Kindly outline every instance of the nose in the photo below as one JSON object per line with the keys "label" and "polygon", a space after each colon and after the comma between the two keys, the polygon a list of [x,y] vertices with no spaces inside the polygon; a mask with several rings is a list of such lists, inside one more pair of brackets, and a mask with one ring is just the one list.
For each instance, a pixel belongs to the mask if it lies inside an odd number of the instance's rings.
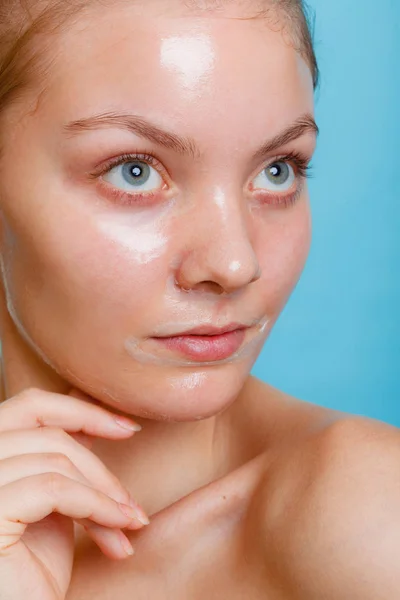
{"label": "nose", "polygon": [[243,205],[243,200],[231,197],[222,203],[212,199],[206,201],[202,198],[198,209],[193,211],[190,216],[190,223],[184,225],[186,232],[184,236],[185,241],[180,261],[175,273],[176,284],[182,289],[188,291],[206,291],[218,294],[230,294],[258,280],[261,275],[260,265],[252,243],[250,232],[251,226],[251,217],[249,211]]}

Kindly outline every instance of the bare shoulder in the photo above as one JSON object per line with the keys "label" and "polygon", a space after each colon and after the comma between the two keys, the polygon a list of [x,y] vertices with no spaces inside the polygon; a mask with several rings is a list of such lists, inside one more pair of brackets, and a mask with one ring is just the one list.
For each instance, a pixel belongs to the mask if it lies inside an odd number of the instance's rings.
{"label": "bare shoulder", "polygon": [[286,440],[292,440],[307,436],[314,431],[322,429],[334,421],[344,417],[345,413],[340,412],[297,399],[281,391],[254,377],[250,377],[241,395],[240,401],[236,403],[234,409],[237,414],[237,420],[240,425],[234,435],[246,435],[248,445],[257,439],[260,443],[258,450],[262,451]]}
{"label": "bare shoulder", "polygon": [[397,563],[400,550],[400,429],[374,420],[350,415],[337,418],[323,427],[316,428],[306,436],[278,448],[274,460],[267,469],[257,497],[256,510],[265,550],[264,557],[268,573],[288,600],[370,600],[394,600],[400,598],[400,570]]}

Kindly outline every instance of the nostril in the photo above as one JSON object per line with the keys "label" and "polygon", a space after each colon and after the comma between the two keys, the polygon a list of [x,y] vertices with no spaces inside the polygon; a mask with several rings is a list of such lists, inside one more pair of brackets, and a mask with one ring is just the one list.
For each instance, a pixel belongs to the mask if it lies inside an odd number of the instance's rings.
{"label": "nostril", "polygon": [[221,295],[225,293],[226,293],[226,291],[219,283],[209,280],[201,282],[199,282],[192,288],[197,291],[202,291],[214,294]]}
{"label": "nostril", "polygon": [[211,280],[202,281],[191,285],[187,282],[179,282],[175,277],[174,284],[180,291],[188,293],[193,291],[209,293],[221,295],[226,293],[223,287],[218,283]]}

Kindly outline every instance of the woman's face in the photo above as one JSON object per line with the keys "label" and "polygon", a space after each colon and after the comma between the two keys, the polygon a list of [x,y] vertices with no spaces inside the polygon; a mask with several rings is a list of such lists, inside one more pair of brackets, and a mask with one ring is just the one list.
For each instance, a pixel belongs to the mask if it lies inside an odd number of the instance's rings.
{"label": "woman's face", "polygon": [[[53,42],[54,59],[46,88],[31,104],[13,109],[3,126],[7,146],[1,165],[2,267],[9,310],[22,338],[65,379],[107,404],[131,414],[159,419],[191,420],[204,418],[222,411],[239,393],[269,332],[298,279],[308,253],[310,238],[310,213],[303,171],[314,150],[312,77],[307,65],[279,32],[271,31],[263,20],[241,20],[238,8],[236,14],[162,13],[156,1],[145,8],[123,5],[87,12]],[[204,336],[178,336],[192,330]],[[214,335],[233,328],[230,334]]]}

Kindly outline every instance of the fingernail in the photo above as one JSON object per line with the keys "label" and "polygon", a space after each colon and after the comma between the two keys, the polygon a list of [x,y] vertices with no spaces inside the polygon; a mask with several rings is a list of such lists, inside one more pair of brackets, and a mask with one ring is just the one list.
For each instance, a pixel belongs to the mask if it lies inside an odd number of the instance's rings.
{"label": "fingernail", "polygon": [[122,503],[119,503],[120,510],[127,516],[131,519],[138,521],[143,525],[148,525],[150,522],[148,518],[140,507],[139,507],[131,501],[129,506]]}
{"label": "fingernail", "polygon": [[121,545],[123,549],[126,553],[127,554],[131,556],[134,554],[134,550],[130,542],[122,532],[120,532],[120,539]]}
{"label": "fingernail", "polygon": [[134,510],[136,514],[136,518],[139,522],[145,526],[149,525],[150,521],[148,517],[145,513],[143,509],[131,498],[129,503],[130,505]]}
{"label": "fingernail", "polygon": [[118,426],[124,429],[130,431],[139,432],[143,429],[140,425],[122,417],[114,417],[114,419]]}

